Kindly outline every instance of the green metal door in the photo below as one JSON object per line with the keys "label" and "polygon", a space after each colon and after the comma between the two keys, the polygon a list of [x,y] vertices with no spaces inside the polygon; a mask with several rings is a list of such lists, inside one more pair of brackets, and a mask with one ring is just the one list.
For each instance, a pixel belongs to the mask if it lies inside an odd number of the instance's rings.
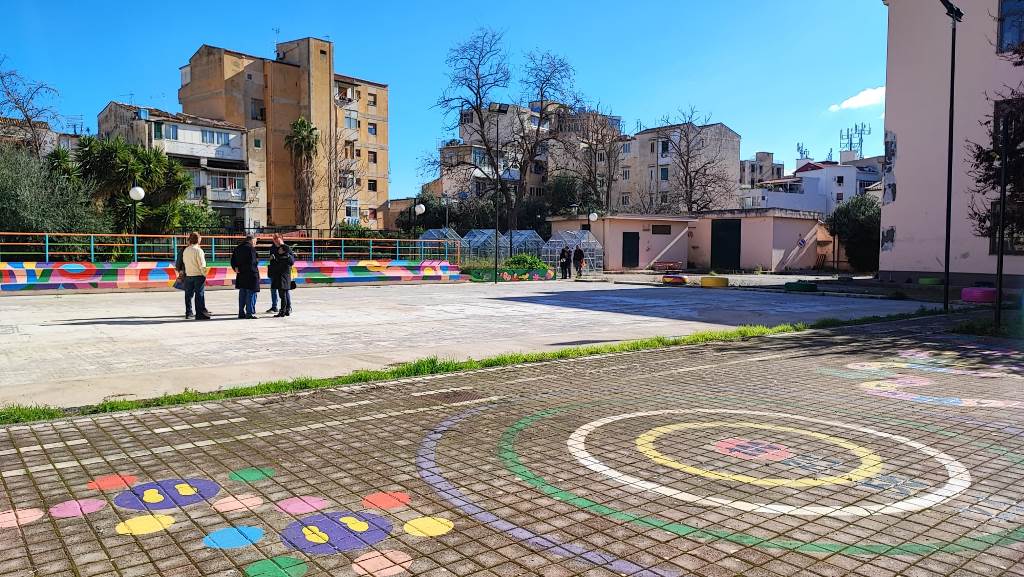
{"label": "green metal door", "polygon": [[717,271],[740,270],[741,233],[741,219],[717,219],[712,221],[711,240],[711,268]]}

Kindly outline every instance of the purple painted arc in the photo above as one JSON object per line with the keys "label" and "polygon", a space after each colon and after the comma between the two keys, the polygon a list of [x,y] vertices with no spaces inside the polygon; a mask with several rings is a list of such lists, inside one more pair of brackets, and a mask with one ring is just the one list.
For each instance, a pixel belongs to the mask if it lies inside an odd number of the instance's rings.
{"label": "purple painted arc", "polygon": [[448,502],[475,520],[525,543],[535,549],[563,557],[578,558],[621,574],[637,577],[678,577],[680,572],[644,567],[604,552],[596,551],[572,544],[559,543],[556,539],[541,536],[525,528],[503,519],[471,502],[467,496],[444,477],[437,462],[437,446],[444,434],[464,420],[492,407],[486,406],[467,410],[446,419],[426,435],[417,453],[416,462],[420,477]]}

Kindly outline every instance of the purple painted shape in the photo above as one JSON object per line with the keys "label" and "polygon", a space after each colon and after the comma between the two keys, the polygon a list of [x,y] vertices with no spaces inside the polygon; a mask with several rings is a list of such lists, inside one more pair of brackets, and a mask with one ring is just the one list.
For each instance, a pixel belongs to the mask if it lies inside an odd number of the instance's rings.
{"label": "purple painted shape", "polygon": [[56,518],[67,518],[82,517],[86,515],[103,509],[107,504],[105,500],[92,498],[77,500],[69,500],[53,506],[49,509],[50,515]]}
{"label": "purple painted shape", "polygon": [[526,543],[532,548],[563,557],[578,558],[620,574],[636,577],[678,577],[680,572],[644,567],[603,552],[595,551],[573,544],[562,544],[554,539],[538,535],[527,529],[503,519],[471,502],[461,491],[443,477],[437,461],[437,445],[444,434],[462,421],[490,408],[494,405],[474,408],[455,415],[442,422],[425,437],[417,453],[416,462],[420,477],[448,502],[477,521]]}
{"label": "purple painted shape", "polygon": [[[290,547],[308,554],[316,554],[325,555],[346,552],[368,547],[389,538],[392,527],[391,521],[374,514],[345,511],[312,515],[290,524],[280,533],[281,539]],[[306,527],[315,528],[318,532],[327,536],[327,542],[322,543],[309,540],[304,532]],[[369,525],[365,531],[358,531],[351,528],[341,519],[346,517],[354,518]]]}
{"label": "purple painted shape", "polygon": [[[114,499],[114,504],[122,508],[136,510],[163,510],[190,505],[209,500],[219,493],[220,487],[217,483],[209,480],[192,478],[194,479],[169,479],[135,485],[130,489],[118,494]],[[154,491],[163,498],[159,503],[148,503],[143,500],[147,491]],[[182,494],[178,491],[177,486],[185,483],[196,490],[191,494]]]}
{"label": "purple painted shape", "polygon": [[323,509],[328,506],[328,501],[322,498],[310,496],[298,496],[282,500],[276,503],[276,507],[281,511],[288,514],[297,515],[309,513]]}

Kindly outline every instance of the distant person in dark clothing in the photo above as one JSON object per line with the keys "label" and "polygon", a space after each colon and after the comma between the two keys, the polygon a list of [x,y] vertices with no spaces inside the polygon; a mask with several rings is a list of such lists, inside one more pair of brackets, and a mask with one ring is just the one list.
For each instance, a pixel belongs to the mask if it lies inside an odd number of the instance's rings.
{"label": "distant person in dark clothing", "polygon": [[276,292],[280,301],[280,309],[276,317],[290,316],[292,309],[290,292],[292,280],[291,273],[295,260],[293,251],[283,240],[279,235],[275,235],[273,239],[274,244],[271,248],[268,266],[268,276],[271,281],[271,290]]}
{"label": "distant person in dark clothing", "polygon": [[250,234],[234,249],[231,259],[231,266],[236,274],[235,286],[239,291],[239,309],[238,318],[256,319],[255,311],[257,295],[260,289],[260,277],[258,265],[258,258],[255,246],[256,241],[255,236]]}
{"label": "distant person in dark clothing", "polygon": [[561,277],[563,280],[571,278],[571,274],[570,270],[571,266],[571,253],[568,247],[563,247],[560,252],[558,261],[561,271]]}
{"label": "distant person in dark clothing", "polygon": [[577,277],[582,276],[582,272],[585,261],[585,257],[584,252],[580,246],[577,246],[573,252],[572,259],[574,267],[575,268]]}

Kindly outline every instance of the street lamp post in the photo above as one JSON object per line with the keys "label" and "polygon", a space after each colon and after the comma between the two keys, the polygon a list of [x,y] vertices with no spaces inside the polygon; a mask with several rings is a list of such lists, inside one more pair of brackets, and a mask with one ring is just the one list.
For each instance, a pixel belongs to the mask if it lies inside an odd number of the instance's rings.
{"label": "street lamp post", "polygon": [[144,199],[146,193],[144,189],[137,185],[133,185],[128,192],[129,196],[132,201],[132,229],[133,235],[137,235],[137,204]]}
{"label": "street lamp post", "polygon": [[[495,120],[494,163],[493,169],[495,173],[496,185],[494,193],[495,223],[494,248],[494,284],[498,283],[499,238],[498,228],[499,224],[499,210],[498,199],[501,189],[500,185],[502,177],[500,163],[500,150],[499,145],[500,139],[499,122],[499,118],[496,113]],[[499,114],[506,114],[510,108],[508,104],[498,104],[496,111]]]}
{"label": "street lamp post", "polygon": [[1001,153],[999,211],[997,242],[997,269],[996,276],[997,290],[994,315],[994,325],[997,330],[1001,328],[1003,303],[1003,276],[1005,241],[1007,176],[1009,153],[1008,135],[1010,119],[1009,114],[1005,114],[1001,120],[1002,128],[1000,137],[1001,143]]}
{"label": "street lamp post", "polygon": [[949,0],[940,0],[951,20],[951,48],[948,135],[947,164],[947,177],[945,229],[944,272],[944,311],[948,312],[950,305],[950,244],[952,201],[953,156],[954,144],[954,110],[955,88],[956,53],[957,23],[962,21],[964,13]]}

